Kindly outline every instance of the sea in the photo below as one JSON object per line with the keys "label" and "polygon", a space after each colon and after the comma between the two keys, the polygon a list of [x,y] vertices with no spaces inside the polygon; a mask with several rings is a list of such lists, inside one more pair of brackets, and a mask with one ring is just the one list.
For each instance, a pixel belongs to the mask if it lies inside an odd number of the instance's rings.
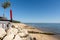
{"label": "sea", "polygon": [[36,28],[42,31],[47,32],[51,32],[55,33],[60,34],[60,23],[25,23],[25,24]]}

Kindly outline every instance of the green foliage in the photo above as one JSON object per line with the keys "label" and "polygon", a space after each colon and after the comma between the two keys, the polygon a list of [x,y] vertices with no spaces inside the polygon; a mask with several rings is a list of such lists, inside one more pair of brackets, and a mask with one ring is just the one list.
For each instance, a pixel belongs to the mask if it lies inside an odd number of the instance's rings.
{"label": "green foliage", "polygon": [[39,33],[41,34],[52,35],[57,35],[54,33]]}
{"label": "green foliage", "polygon": [[55,33],[51,33],[47,32],[49,33],[43,32],[45,33],[40,32],[30,31],[28,31],[28,33],[39,34],[51,35],[56,35]]}
{"label": "green foliage", "polygon": [[12,20],[13,23],[20,23],[22,22],[18,21]]}
{"label": "green foliage", "polygon": [[2,5],[3,8],[5,9],[9,7],[10,7],[11,3],[10,5],[10,2],[4,2]]}

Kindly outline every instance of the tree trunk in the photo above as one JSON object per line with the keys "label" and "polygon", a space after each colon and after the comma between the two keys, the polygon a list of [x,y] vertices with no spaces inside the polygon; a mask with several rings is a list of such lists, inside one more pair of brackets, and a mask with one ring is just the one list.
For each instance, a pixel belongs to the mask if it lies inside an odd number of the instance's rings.
{"label": "tree trunk", "polygon": [[5,8],[4,10],[3,17],[5,17]]}

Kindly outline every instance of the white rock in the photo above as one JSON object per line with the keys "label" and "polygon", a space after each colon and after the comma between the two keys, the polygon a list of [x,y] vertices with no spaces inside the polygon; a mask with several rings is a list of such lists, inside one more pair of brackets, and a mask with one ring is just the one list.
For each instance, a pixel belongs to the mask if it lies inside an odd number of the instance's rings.
{"label": "white rock", "polygon": [[28,35],[28,31],[26,29],[22,29],[21,32],[27,35]]}
{"label": "white rock", "polygon": [[14,35],[12,34],[10,34],[6,36],[3,40],[13,40]]}
{"label": "white rock", "polygon": [[24,33],[27,35],[28,35],[28,31],[25,29],[23,29]]}
{"label": "white rock", "polygon": [[4,29],[0,27],[0,36],[1,38],[6,35],[6,33]]}
{"label": "white rock", "polygon": [[25,40],[30,40],[29,35],[27,37],[23,37],[27,35],[24,33],[18,33],[19,36],[23,38],[20,39]]}
{"label": "white rock", "polygon": [[24,36],[27,34],[23,33],[18,33],[18,35],[23,37]]}
{"label": "white rock", "polygon": [[19,37],[21,36],[17,35],[16,34],[15,39],[12,40],[21,40],[23,39]]}
{"label": "white rock", "polygon": [[7,30],[7,35],[12,34],[16,35],[18,31],[16,28],[9,28],[8,32]]}

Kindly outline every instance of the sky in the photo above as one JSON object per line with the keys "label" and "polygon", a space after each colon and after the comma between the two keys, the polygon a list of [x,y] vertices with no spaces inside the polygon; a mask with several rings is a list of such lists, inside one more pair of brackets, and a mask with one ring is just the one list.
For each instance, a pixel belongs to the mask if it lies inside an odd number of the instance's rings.
{"label": "sky", "polygon": [[[5,10],[5,14],[8,19],[10,19],[9,14],[10,8],[12,9],[13,13],[13,19],[16,20],[26,23],[60,23],[60,0],[10,0],[11,4],[11,6],[12,7],[8,8]],[[0,16],[2,16],[4,12],[4,10],[1,6],[1,5],[4,1],[5,0],[0,0]]]}

